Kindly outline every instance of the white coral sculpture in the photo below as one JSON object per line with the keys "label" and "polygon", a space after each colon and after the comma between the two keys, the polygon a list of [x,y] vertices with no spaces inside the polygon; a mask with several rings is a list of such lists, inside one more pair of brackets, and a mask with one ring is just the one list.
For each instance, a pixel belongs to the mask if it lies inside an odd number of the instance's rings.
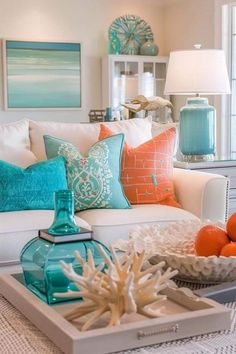
{"label": "white coral sculpture", "polygon": [[135,113],[141,111],[141,110],[150,111],[155,111],[161,108],[166,107],[173,109],[173,107],[172,103],[168,100],[158,96],[148,97],[148,98],[142,95],[137,96],[131,100],[131,103],[123,104],[124,107],[131,111]]}
{"label": "white coral sculpture", "polygon": [[[83,270],[82,275],[78,275],[73,269],[72,265],[61,261],[62,268],[65,275],[81,290],[77,291],[69,291],[65,293],[55,293],[54,295],[58,297],[82,297],[84,301],[77,306],[74,310],[65,315],[66,320],[72,321],[82,316],[90,314],[90,318],[83,324],[82,331],[89,329],[102,315],[108,312],[110,313],[110,319],[108,326],[120,325],[121,317],[125,314],[137,313],[146,316],[150,318],[162,316],[163,302],[167,298],[159,292],[172,284],[171,278],[179,272],[168,268],[164,273],[163,268],[166,262],[161,262],[145,270],[141,270],[145,259],[143,251],[141,254],[127,252],[119,259],[113,248],[111,246],[112,261],[100,245],[98,247],[100,252],[106,261],[95,268],[92,252],[88,251],[88,262],[84,261],[77,250],[75,253],[76,258],[81,265]],[[155,303],[159,305],[154,309],[149,306]],[[105,264],[107,268],[102,273]]]}

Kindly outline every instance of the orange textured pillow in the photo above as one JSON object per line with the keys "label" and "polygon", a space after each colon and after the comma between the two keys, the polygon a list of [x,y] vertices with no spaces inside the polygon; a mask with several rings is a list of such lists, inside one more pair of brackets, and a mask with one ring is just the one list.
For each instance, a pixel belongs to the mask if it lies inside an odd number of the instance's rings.
{"label": "orange textured pillow", "polygon": [[[124,146],[122,158],[121,175],[121,181],[123,185],[124,191],[131,204],[154,204],[158,203],[176,207],[180,207],[175,198],[173,180],[173,150],[175,142],[175,128],[171,128],[150,140],[134,148],[125,143]],[[101,123],[99,139],[103,139],[109,136],[113,135],[112,131],[106,126]]]}

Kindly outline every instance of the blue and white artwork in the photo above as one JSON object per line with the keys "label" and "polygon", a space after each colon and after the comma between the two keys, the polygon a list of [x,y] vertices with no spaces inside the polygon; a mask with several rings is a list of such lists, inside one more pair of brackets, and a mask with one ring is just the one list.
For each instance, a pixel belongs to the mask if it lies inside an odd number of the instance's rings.
{"label": "blue and white artwork", "polygon": [[77,43],[41,42],[25,41],[5,40],[6,62],[6,80],[7,96],[6,98],[7,108],[17,109],[32,108],[30,109],[45,108],[81,108],[81,45]]}

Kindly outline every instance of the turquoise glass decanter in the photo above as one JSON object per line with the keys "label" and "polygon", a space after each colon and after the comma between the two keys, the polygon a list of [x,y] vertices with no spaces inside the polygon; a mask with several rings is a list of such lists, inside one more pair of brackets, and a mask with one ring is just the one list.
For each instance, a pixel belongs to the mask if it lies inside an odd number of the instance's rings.
{"label": "turquoise glass decanter", "polygon": [[98,250],[97,245],[100,244],[109,256],[110,254],[109,250],[99,242],[94,240],[87,240],[81,241],[56,243],[48,241],[42,238],[38,237],[32,240],[25,245],[21,253],[21,263],[23,270],[23,276],[26,287],[46,303],[51,304],[71,300],[67,298],[58,298],[54,296],[54,292],[66,292],[69,290],[78,291],[78,289],[64,274],[61,267],[60,262],[62,260],[67,263],[71,263],[76,273],[82,274],[82,270],[81,266],[75,257],[74,252],[79,251],[82,258],[87,261],[88,259],[88,250],[90,249],[93,255],[95,266],[96,267],[101,263],[105,261]]}
{"label": "turquoise glass decanter", "polygon": [[80,232],[80,228],[77,225],[74,219],[74,192],[68,189],[66,190],[62,190],[55,192],[54,198],[55,210],[54,220],[52,225],[48,229],[49,234],[53,235],[57,235],[76,234]]}
{"label": "turquoise glass decanter", "polygon": [[110,256],[108,248],[99,242],[92,239],[92,231],[78,227],[74,219],[74,197],[72,191],[68,190],[62,190],[55,193],[55,215],[53,223],[49,229],[39,231],[39,237],[35,238],[27,243],[22,250],[20,258],[23,271],[24,280],[26,287],[39,297],[40,299],[49,304],[52,304],[63,301],[68,301],[68,298],[56,298],[53,293],[67,292],[69,290],[78,290],[74,284],[64,274],[61,267],[60,262],[62,260],[67,263],[71,263],[76,273],[82,274],[83,269],[73,253],[78,250],[82,258],[86,261],[88,260],[88,250],[90,249],[93,256],[95,267],[104,261],[103,257],[98,250],[98,244],[102,246],[106,253]]}

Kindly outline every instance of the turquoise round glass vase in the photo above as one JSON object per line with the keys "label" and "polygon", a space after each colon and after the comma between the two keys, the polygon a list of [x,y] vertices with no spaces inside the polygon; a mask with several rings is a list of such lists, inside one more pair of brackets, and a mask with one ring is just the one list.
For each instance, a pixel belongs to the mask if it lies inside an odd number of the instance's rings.
{"label": "turquoise round glass vase", "polygon": [[215,108],[207,104],[209,103],[207,98],[196,97],[194,98],[188,98],[185,106],[181,108],[180,113],[179,142],[180,150],[183,155],[183,159],[189,161],[206,160],[210,160],[214,158],[215,150]]}
{"label": "turquoise round glass vase", "polygon": [[54,200],[55,212],[53,224],[48,229],[49,234],[53,235],[57,235],[76,234],[81,230],[77,225],[74,219],[74,194],[72,190],[66,189],[68,190],[60,190],[54,193]]}
{"label": "turquoise round glass vase", "polygon": [[37,237],[26,244],[22,250],[20,258],[23,271],[24,282],[26,287],[46,303],[51,304],[71,300],[67,298],[55,297],[54,292],[66,292],[70,290],[78,291],[78,289],[71,280],[68,279],[64,274],[61,267],[60,262],[62,260],[67,263],[71,263],[75,272],[81,275],[82,273],[82,267],[75,257],[74,252],[79,251],[82,258],[87,261],[89,248],[92,252],[95,266],[96,266],[105,261],[98,250],[97,245],[100,244],[109,256],[110,255],[109,250],[99,242],[94,240],[74,241],[58,243],[51,242],[40,237]]}
{"label": "turquoise round glass vase", "polygon": [[157,45],[152,41],[154,40],[148,40],[141,46],[140,50],[140,54],[143,55],[150,56],[154,56],[158,55],[159,49]]}

